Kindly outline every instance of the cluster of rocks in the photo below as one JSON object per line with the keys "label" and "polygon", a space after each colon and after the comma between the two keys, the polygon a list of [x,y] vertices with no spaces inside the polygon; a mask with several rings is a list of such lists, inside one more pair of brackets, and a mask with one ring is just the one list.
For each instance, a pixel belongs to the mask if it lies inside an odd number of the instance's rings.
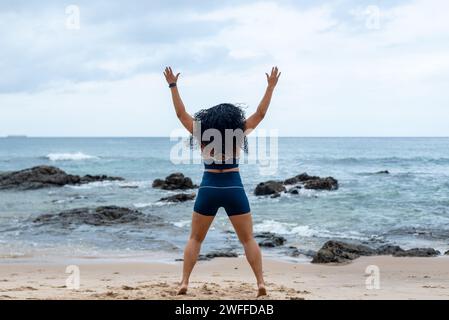
{"label": "cluster of rocks", "polygon": [[286,241],[287,240],[283,237],[270,232],[262,232],[254,234],[256,239],[261,239],[263,240],[259,241],[259,246],[264,247],[275,247],[283,245]]}
{"label": "cluster of rocks", "polygon": [[192,178],[186,177],[181,173],[173,173],[168,176],[164,179],[155,179],[153,182],[152,186],[153,188],[157,188],[165,190],[183,190],[197,188],[197,186],[193,184],[193,183],[191,179]]}
{"label": "cluster of rocks", "polygon": [[376,249],[360,244],[355,244],[331,240],[325,243],[320,250],[318,250],[312,260],[312,263],[345,263],[363,256],[386,255],[391,255],[395,257],[434,257],[440,255],[440,252],[432,248],[416,248],[405,250],[398,246],[390,245],[384,245]]}
{"label": "cluster of rocks", "polygon": [[[312,263],[320,263],[324,264],[329,263],[346,263],[356,259],[362,256],[368,256],[391,255],[395,257],[434,257],[440,255],[439,251],[432,248],[415,248],[407,250],[395,245],[386,244],[377,248],[372,248],[363,244],[346,242],[334,240],[329,240],[317,251],[301,249],[293,246],[289,246],[285,248],[284,253],[289,256],[296,257],[301,255],[312,258]],[[283,236],[269,232],[255,233],[254,237],[258,240],[259,246],[271,248],[283,246],[287,241]],[[444,254],[449,256],[449,250]]]}
{"label": "cluster of rocks", "polygon": [[262,196],[269,195],[273,198],[279,197],[282,193],[299,194],[299,189],[303,188],[307,189],[320,190],[337,190],[339,186],[338,182],[335,178],[331,177],[327,177],[311,176],[306,173],[301,174],[283,181],[278,181],[272,180],[260,183],[256,187],[254,194],[257,196]]}
{"label": "cluster of rocks", "polygon": [[80,225],[107,226],[132,223],[135,224],[164,224],[162,218],[156,216],[145,214],[137,210],[115,206],[103,206],[95,208],[77,208],[63,211],[57,214],[43,214],[34,219],[33,222],[42,225],[57,225],[66,228]]}
{"label": "cluster of rocks", "polygon": [[103,175],[89,175],[81,176],[68,174],[64,171],[58,168],[51,166],[38,166],[18,171],[0,173],[0,189],[9,189],[30,190],[51,187],[60,187],[66,185],[76,185],[101,181],[121,181],[125,179],[118,177],[114,177]]}
{"label": "cluster of rocks", "polygon": [[[193,189],[199,187],[193,183],[190,177],[186,177],[181,173],[173,173],[168,176],[164,179],[155,179],[153,182],[152,187],[155,188],[172,191],[175,190],[184,190]],[[196,197],[196,193],[179,193],[174,195],[162,198],[158,201],[161,201],[175,203],[183,202],[192,200]]]}

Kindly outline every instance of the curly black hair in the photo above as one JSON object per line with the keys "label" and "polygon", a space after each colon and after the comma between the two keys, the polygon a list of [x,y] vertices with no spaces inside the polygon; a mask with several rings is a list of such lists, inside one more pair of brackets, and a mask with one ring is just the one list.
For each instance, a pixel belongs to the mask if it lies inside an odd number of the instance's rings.
{"label": "curly black hair", "polygon": [[[194,114],[194,120],[202,125],[200,130],[190,137],[190,144],[192,148],[194,144],[194,138],[200,138],[196,136],[201,134],[201,139],[197,139],[203,146],[213,141],[213,136],[210,142],[204,139],[204,132],[209,129],[214,129],[220,132],[222,139],[222,150],[226,150],[225,143],[226,131],[227,129],[236,130],[240,129],[242,133],[245,132],[245,128],[246,118],[244,110],[240,107],[229,103],[223,103],[207,109],[203,109]],[[248,151],[248,144],[246,136],[244,135],[240,137],[233,137],[232,143],[234,155],[235,155],[237,149],[242,148],[246,154]]]}

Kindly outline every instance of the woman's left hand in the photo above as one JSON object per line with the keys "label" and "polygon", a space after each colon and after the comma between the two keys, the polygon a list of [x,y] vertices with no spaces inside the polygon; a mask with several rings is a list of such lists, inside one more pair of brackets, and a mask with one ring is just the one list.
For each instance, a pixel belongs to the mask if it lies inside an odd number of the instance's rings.
{"label": "woman's left hand", "polygon": [[267,72],[266,74],[268,85],[268,86],[270,89],[274,89],[277,84],[279,78],[281,74],[281,72],[279,72],[278,67],[273,67],[269,76]]}

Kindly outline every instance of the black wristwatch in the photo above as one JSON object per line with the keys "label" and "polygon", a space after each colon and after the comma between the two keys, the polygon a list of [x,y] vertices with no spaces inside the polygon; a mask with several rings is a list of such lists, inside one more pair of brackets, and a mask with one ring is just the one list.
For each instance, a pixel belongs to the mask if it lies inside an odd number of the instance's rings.
{"label": "black wristwatch", "polygon": [[176,87],[176,83],[170,83],[169,85],[169,89],[170,88]]}

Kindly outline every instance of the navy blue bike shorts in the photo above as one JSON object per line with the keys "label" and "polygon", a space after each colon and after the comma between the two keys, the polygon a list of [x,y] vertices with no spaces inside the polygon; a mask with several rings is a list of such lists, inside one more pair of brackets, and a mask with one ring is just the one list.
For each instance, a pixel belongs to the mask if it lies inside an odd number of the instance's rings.
{"label": "navy blue bike shorts", "polygon": [[235,171],[220,173],[214,173],[205,171],[198,192],[194,207],[194,211],[200,214],[208,216],[215,216],[219,208],[223,207],[228,216],[250,213],[250,205],[241,180],[240,173]]}

